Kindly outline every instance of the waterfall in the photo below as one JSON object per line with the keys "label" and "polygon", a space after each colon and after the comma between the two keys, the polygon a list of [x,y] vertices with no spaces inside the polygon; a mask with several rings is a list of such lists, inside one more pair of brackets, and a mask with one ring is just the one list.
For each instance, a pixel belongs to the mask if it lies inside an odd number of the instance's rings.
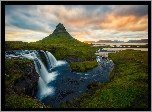
{"label": "waterfall", "polygon": [[47,51],[45,52],[42,50],[39,51],[43,52],[46,58],[48,66],[48,69],[45,67],[43,63],[39,53],[35,50],[31,50],[31,51],[26,50],[21,52],[21,56],[29,59],[33,61],[34,61],[36,72],[39,74],[40,78],[39,76],[38,87],[38,93],[37,95],[40,100],[41,100],[45,97],[49,95],[53,95],[55,90],[56,89],[52,87],[52,85],[54,82],[56,78],[59,74],[57,71],[53,71],[51,70],[52,71],[47,70],[53,68],[51,67],[59,66],[63,64],[65,64],[65,62],[59,61],[57,61],[53,55],[49,52]]}
{"label": "waterfall", "polygon": [[48,75],[47,77],[48,73],[47,70],[42,62],[43,61],[41,61],[37,58],[38,61],[41,66],[40,73],[39,73],[43,80],[45,80],[46,84],[48,81]]}
{"label": "waterfall", "polygon": [[51,66],[54,67],[56,66],[57,62],[57,60],[55,58],[50,52],[46,51],[46,52],[51,63]]}
{"label": "waterfall", "polygon": [[46,83],[48,79],[47,76],[48,73],[44,65],[41,60],[37,57],[37,53],[35,51],[29,54],[23,54],[22,56],[34,61],[35,67],[37,72],[43,79],[43,81],[44,79]]}
{"label": "waterfall", "polygon": [[46,58],[48,69],[51,69],[51,63],[47,54],[45,54],[47,53],[42,50],[39,51],[43,52]]}

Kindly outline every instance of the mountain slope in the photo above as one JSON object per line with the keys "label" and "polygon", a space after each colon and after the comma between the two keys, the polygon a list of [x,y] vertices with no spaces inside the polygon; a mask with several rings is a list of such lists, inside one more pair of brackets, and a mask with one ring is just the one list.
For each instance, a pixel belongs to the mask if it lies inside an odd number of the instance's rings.
{"label": "mountain slope", "polygon": [[56,27],[56,28],[53,32],[53,33],[39,41],[36,43],[51,44],[55,44],[53,45],[57,44],[61,44],[67,46],[73,45],[82,46],[91,46],[89,45],[79,41],[71,36],[66,30],[64,26],[62,25],[64,24],[59,23]]}

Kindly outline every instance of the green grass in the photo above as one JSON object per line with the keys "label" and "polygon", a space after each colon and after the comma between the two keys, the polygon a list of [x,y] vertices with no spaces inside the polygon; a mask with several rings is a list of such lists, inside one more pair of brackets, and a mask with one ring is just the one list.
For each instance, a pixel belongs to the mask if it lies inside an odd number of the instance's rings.
{"label": "green grass", "polygon": [[24,67],[29,67],[30,69],[30,65],[31,67],[33,63],[32,61],[25,58],[22,59],[18,58],[13,58],[15,59],[11,58],[13,59],[5,59],[5,73],[6,73],[5,77],[5,81],[9,81],[11,85],[13,85],[15,80],[23,76],[24,75],[28,74],[29,70]]}
{"label": "green grass", "polygon": [[[60,106],[64,108],[67,107],[87,108],[137,108],[146,108],[148,107],[147,102],[148,102],[148,98],[146,99],[142,99],[143,97],[148,95],[148,52],[142,51],[129,50],[125,50],[120,52],[115,53],[111,53],[109,54],[109,58],[113,60],[115,64],[115,66],[107,82],[102,83],[102,82],[97,84],[99,85],[90,89],[85,93],[80,96],[80,98],[78,98],[72,102],[68,103],[69,102],[65,102]],[[139,104],[135,103],[139,100],[140,100]],[[127,61],[126,58],[131,58]],[[91,93],[92,89],[93,91],[92,95]]]}
{"label": "green grass", "polygon": [[11,94],[10,96],[5,99],[5,108],[51,108],[51,106],[46,106],[37,99],[33,98],[30,97],[25,95]]}
{"label": "green grass", "polygon": [[86,72],[86,71],[95,67],[99,65],[98,64],[97,61],[85,61],[83,62],[72,62],[70,63],[70,67],[73,71]]}

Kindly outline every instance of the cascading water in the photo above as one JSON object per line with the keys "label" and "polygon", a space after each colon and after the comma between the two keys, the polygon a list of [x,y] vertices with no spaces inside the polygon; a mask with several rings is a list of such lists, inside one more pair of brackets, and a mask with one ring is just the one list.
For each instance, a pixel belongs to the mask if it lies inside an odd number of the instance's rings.
{"label": "cascading water", "polygon": [[46,51],[47,54],[51,63],[51,66],[54,67],[56,66],[57,62],[57,60],[55,58],[50,52]]}
{"label": "cascading water", "polygon": [[[58,72],[54,71],[56,72],[53,72],[49,73],[44,65],[41,60],[39,56],[38,57],[38,52],[34,50],[33,52],[28,53],[24,53],[24,52],[21,54],[22,56],[34,61],[35,66],[36,70],[36,72],[40,75],[38,85],[38,98],[41,100],[45,97],[49,95],[53,95],[53,94],[55,90],[55,88],[51,87],[51,85],[48,86],[48,82],[49,84],[50,82],[55,80],[57,75],[59,75]],[[46,57],[48,63],[49,61],[49,65],[52,60],[53,60],[53,64],[54,66],[57,62],[55,58],[51,53],[47,51],[47,52],[49,55],[48,57],[47,54],[42,50],[40,51],[44,52],[44,53]]]}
{"label": "cascading water", "polygon": [[51,63],[47,54],[45,54],[47,53],[42,50],[39,51],[43,52],[46,58],[48,69],[51,69]]}
{"label": "cascading water", "polygon": [[38,88],[39,91],[37,95],[40,100],[41,100],[45,97],[49,95],[53,95],[55,90],[52,86],[49,86],[49,88],[41,77],[39,77]]}

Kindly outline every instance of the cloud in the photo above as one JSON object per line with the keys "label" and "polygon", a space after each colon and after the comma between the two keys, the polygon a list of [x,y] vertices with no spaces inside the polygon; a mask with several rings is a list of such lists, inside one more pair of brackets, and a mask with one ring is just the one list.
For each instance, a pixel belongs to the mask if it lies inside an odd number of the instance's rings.
{"label": "cloud", "polygon": [[5,35],[5,40],[8,41],[13,41],[11,40],[17,41],[32,42],[34,42],[40,40],[45,37],[49,35],[47,33],[32,31],[34,30],[22,29],[21,29],[17,27],[12,26],[10,27],[6,26]]}
{"label": "cloud", "polygon": [[116,15],[123,16],[134,15],[138,17],[140,17],[144,16],[148,14],[148,5],[120,5],[118,6],[116,7],[118,8],[115,8],[114,12]]}
{"label": "cloud", "polygon": [[[99,40],[103,38],[106,39],[118,39],[137,38],[141,38],[141,37],[145,38],[147,37],[145,33],[139,35],[139,32],[147,32],[148,30],[148,6],[146,5],[90,5],[21,5],[23,6],[17,5],[7,5],[5,8],[5,13],[6,39],[12,40],[11,39],[11,35],[13,40],[14,39],[20,39],[21,41],[20,36],[24,41],[23,37],[27,37],[30,36],[35,40],[40,39],[45,37],[42,36],[46,36],[52,33],[58,23],[62,23],[70,34],[75,38],[79,39],[80,40],[90,39],[95,40]],[[13,30],[14,27],[17,30]],[[132,36],[131,38],[130,32],[131,32]]]}
{"label": "cloud", "polygon": [[139,31],[148,30],[148,15],[144,16],[140,18],[137,17],[133,15],[125,16],[115,16],[112,14],[108,15],[107,15],[106,21],[105,19],[104,22],[100,23],[100,28],[103,29],[114,29],[124,31]]}
{"label": "cloud", "polygon": [[51,33],[52,29],[53,28],[49,27],[53,25],[50,25],[49,21],[46,21],[46,19],[42,17],[40,16],[42,15],[38,15],[38,13],[36,11],[36,6],[24,6],[23,8],[20,6],[13,6],[7,9],[9,10],[6,10],[5,23],[6,26],[15,26],[19,28],[26,29],[28,29],[36,31],[44,32],[49,33],[49,32]]}
{"label": "cloud", "polygon": [[[127,6],[129,5],[121,6],[111,6],[99,5],[95,6],[91,5],[85,6],[81,5],[77,6],[71,6],[57,5],[59,6],[53,5],[40,5],[36,6],[26,6],[20,7],[22,6],[16,6],[6,7],[6,25],[8,25],[9,20],[10,24],[21,28],[26,28],[28,29],[48,32],[54,28],[60,22],[66,24],[69,28],[74,27],[78,29],[84,29],[89,26],[91,25],[95,28],[111,29],[114,28],[123,30],[127,29],[128,30],[130,29],[136,30],[136,28],[131,28],[131,26],[129,26],[129,29],[125,26],[129,25],[132,25],[138,23],[142,17],[140,18],[138,17],[143,15],[147,17],[147,6]],[[143,22],[147,23],[148,19],[146,18],[140,24],[144,23]],[[141,28],[137,28],[137,30],[144,30]],[[58,10],[62,10],[63,11],[58,11]],[[126,27],[124,28],[120,28],[122,27]],[[146,28],[146,27],[147,26],[143,27]]]}
{"label": "cloud", "polygon": [[112,40],[122,40],[127,41],[132,38],[132,39],[134,38],[138,39],[136,38],[140,39],[144,38],[148,38],[148,32],[144,31],[132,32],[134,31],[127,31],[121,32],[123,31],[109,30],[111,31],[107,30],[92,30],[94,31],[86,32],[73,32],[72,35],[73,36],[79,40],[83,41],[84,40],[89,41],[93,40],[91,41],[105,40],[103,39]]}

